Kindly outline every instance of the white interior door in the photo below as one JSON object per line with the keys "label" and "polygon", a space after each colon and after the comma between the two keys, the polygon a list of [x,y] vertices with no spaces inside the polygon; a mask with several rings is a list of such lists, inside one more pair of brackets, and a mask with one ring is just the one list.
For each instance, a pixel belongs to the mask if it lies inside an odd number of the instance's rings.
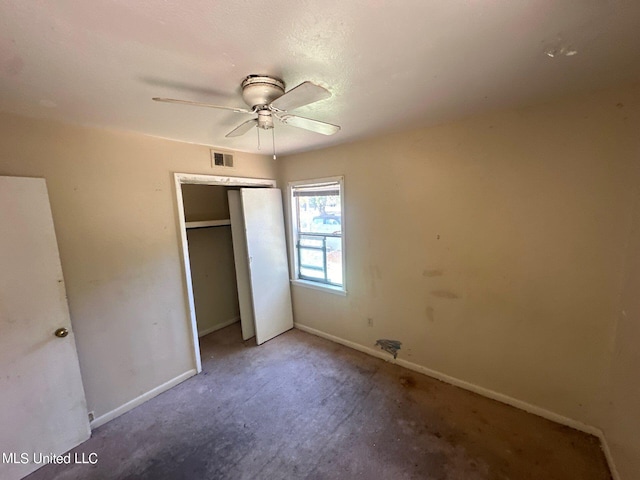
{"label": "white interior door", "polygon": [[247,340],[255,336],[255,329],[249,272],[249,266],[247,252],[247,246],[245,232],[245,226],[240,195],[239,190],[229,190],[228,195],[235,266],[242,334],[243,340]]}
{"label": "white interior door", "polygon": [[[62,454],[89,438],[90,434],[86,404],[66,298],[64,283],[45,180],[33,178],[0,177],[0,442],[0,451],[6,455],[0,463],[0,479],[19,479],[41,466],[34,463],[34,454]],[[63,337],[55,337],[54,332],[59,328],[65,328],[69,334]],[[22,463],[22,454],[26,454],[27,463]]]}
{"label": "white interior door", "polygon": [[289,276],[284,225],[281,190],[273,188],[242,188],[240,192],[249,263],[249,278],[256,334],[256,341],[259,345],[294,327],[291,302]]}

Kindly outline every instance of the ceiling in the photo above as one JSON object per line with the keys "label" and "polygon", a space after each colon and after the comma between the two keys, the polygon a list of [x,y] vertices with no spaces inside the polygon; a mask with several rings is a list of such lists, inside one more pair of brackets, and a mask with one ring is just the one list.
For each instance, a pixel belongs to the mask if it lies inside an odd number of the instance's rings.
{"label": "ceiling", "polygon": [[[292,112],[342,126],[341,132],[328,137],[281,124],[274,129],[278,153],[292,153],[350,141],[384,132],[443,122],[487,110],[530,104],[556,96],[640,80],[640,2],[636,0],[291,0],[90,0],[0,0],[0,110],[31,116],[137,132],[155,136],[249,152],[258,152],[256,131],[230,140],[224,135],[248,118],[244,115],[220,110],[152,102],[151,97],[168,97],[241,107],[240,83],[248,74],[267,74],[281,77],[289,89],[308,79],[329,89],[333,97]],[[262,133],[262,152],[269,153],[272,139]]]}

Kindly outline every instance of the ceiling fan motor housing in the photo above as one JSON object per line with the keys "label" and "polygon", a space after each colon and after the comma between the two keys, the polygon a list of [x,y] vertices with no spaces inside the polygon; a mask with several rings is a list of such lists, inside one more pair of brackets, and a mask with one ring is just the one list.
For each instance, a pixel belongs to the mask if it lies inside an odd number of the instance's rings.
{"label": "ceiling fan motor housing", "polygon": [[262,109],[259,107],[265,107],[276,99],[284,94],[285,85],[283,81],[273,77],[257,75],[248,75],[242,83],[242,96],[245,103],[252,108]]}

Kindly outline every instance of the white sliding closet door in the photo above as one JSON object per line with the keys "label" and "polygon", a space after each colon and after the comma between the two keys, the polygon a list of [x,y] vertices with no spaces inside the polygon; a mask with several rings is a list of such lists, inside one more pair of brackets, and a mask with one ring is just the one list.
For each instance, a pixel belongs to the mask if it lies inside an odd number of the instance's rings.
{"label": "white sliding closet door", "polygon": [[[231,212],[231,223],[244,221],[244,227],[248,264],[250,295],[256,335],[256,341],[259,345],[292,328],[293,324],[288,266],[281,192],[278,188],[242,188],[239,192],[243,220]],[[236,257],[242,252],[235,252]],[[239,284],[239,297],[241,287]]]}
{"label": "white sliding closet door", "polygon": [[234,256],[241,323],[242,336],[243,340],[247,340],[255,336],[255,329],[249,273],[249,266],[243,214],[240,193],[238,190],[228,190],[228,196]]}

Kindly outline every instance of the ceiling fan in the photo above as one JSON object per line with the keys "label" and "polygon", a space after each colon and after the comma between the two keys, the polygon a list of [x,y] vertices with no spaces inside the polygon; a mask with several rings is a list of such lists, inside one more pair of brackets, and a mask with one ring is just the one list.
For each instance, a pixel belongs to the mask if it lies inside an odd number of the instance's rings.
{"label": "ceiling fan", "polygon": [[265,130],[274,129],[274,117],[284,124],[331,136],[340,130],[339,126],[295,115],[288,113],[289,111],[330,97],[331,93],[326,89],[309,81],[304,82],[285,93],[285,85],[283,81],[274,77],[263,75],[248,75],[241,84],[243,100],[251,109],[222,106],[184,100],[165,98],[152,98],[156,101],[230,110],[237,113],[256,115],[258,116],[244,122],[228,133],[225,137],[239,137],[255,127]]}

